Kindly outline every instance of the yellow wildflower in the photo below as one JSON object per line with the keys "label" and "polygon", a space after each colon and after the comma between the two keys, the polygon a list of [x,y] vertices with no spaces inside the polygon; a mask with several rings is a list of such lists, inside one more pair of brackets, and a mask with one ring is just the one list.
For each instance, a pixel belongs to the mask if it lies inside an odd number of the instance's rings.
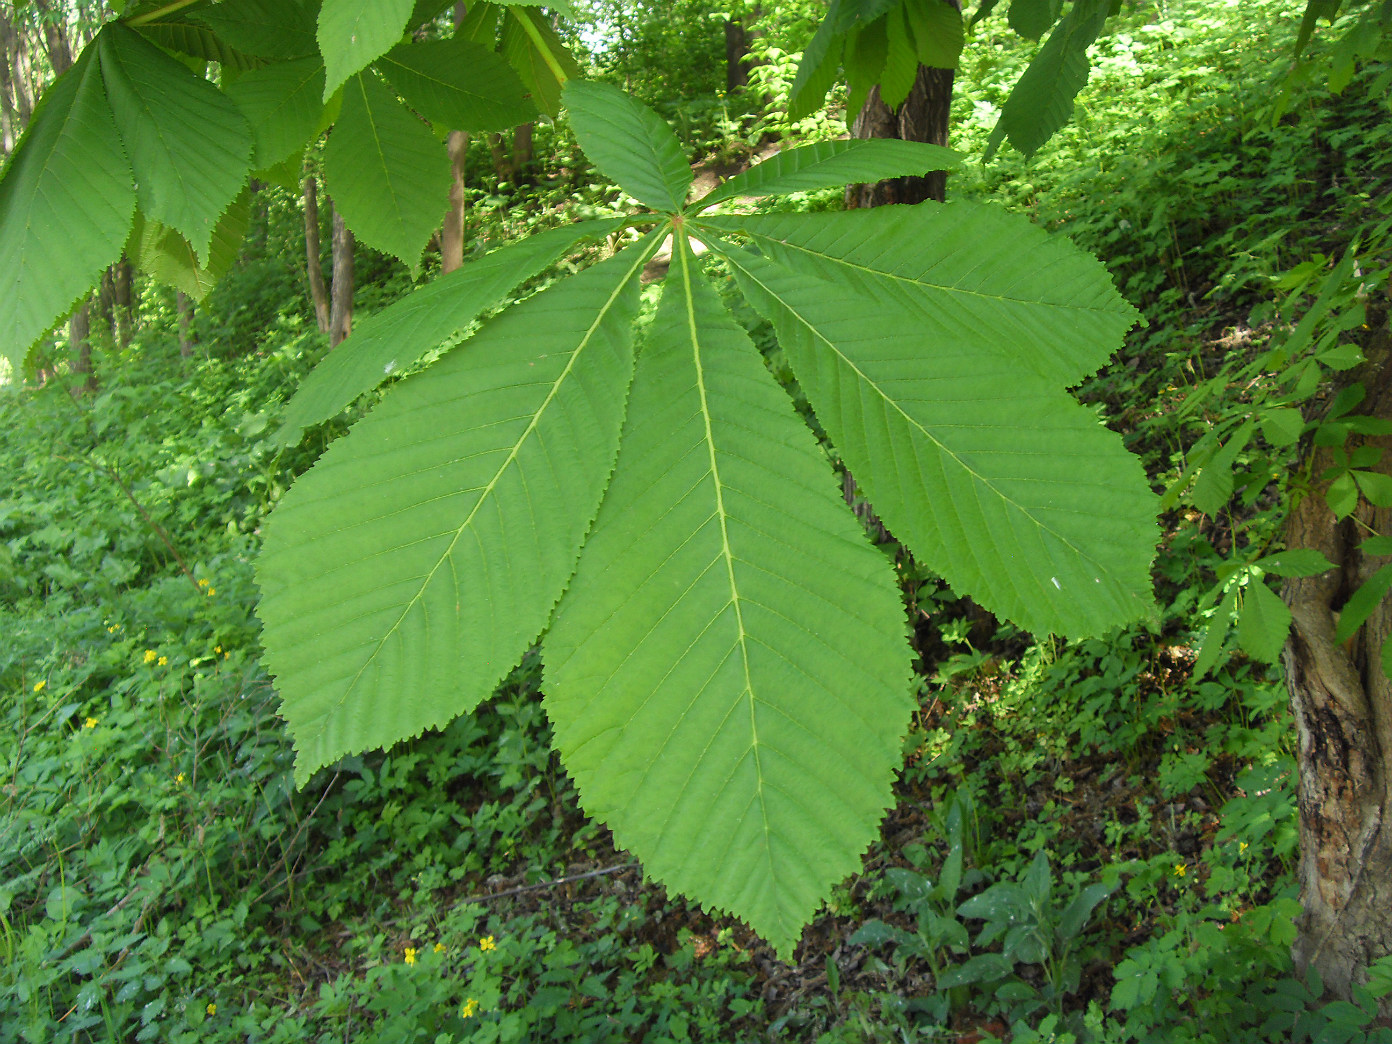
{"label": "yellow wildflower", "polygon": [[434,944],[433,951],[436,954],[444,952],[446,948],[443,943],[438,942]]}
{"label": "yellow wildflower", "polygon": [[157,665],[162,667],[167,665],[168,661],[166,656],[159,656],[157,661]]}
{"label": "yellow wildflower", "polygon": [[1249,846],[1248,842],[1243,841],[1239,843],[1239,854],[1245,853],[1245,852]]}
{"label": "yellow wildflower", "polygon": [[216,595],[216,589],[211,587],[207,588],[207,596],[212,597]]}
{"label": "yellow wildflower", "polygon": [[43,691],[46,687],[46,680],[40,680],[33,685],[33,692],[37,693]]}
{"label": "yellow wildflower", "polygon": [[206,1007],[206,1012],[208,1016],[212,1016],[216,1015],[217,1007],[216,1003],[209,1003]]}
{"label": "yellow wildflower", "polygon": [[1184,877],[1187,872],[1187,866],[1183,863],[1175,863],[1173,869],[1173,874],[1177,877]]}
{"label": "yellow wildflower", "polygon": [[99,721],[94,717],[87,717],[84,722],[83,727],[85,729],[91,729],[96,727]]}
{"label": "yellow wildflower", "polygon": [[176,785],[182,785],[185,781],[185,775],[183,772],[179,772],[175,778]]}
{"label": "yellow wildflower", "polygon": [[496,943],[493,935],[480,938],[479,943],[479,947],[481,951],[488,951],[496,949]]}
{"label": "yellow wildflower", "polygon": [[469,997],[461,1008],[460,1014],[462,1018],[467,1019],[473,1017],[478,1011],[480,1006],[478,1000]]}
{"label": "yellow wildflower", "polygon": [[202,588],[206,588],[210,585],[210,581],[205,578],[197,580],[197,585]]}
{"label": "yellow wildflower", "polygon": [[214,649],[215,654],[220,654],[224,651],[220,645],[216,645]]}
{"label": "yellow wildflower", "polygon": [[404,951],[404,960],[407,965],[414,965],[416,962],[417,949],[413,947],[406,947]]}
{"label": "yellow wildflower", "polygon": [[153,650],[146,650],[144,654],[144,663],[149,664],[155,662],[159,655]]}

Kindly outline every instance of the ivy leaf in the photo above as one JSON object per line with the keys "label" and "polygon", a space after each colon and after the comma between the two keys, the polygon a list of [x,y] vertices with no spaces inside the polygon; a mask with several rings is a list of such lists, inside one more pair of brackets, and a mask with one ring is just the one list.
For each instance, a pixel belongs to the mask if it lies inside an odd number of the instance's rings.
{"label": "ivy leaf", "polygon": [[420,256],[443,215],[449,189],[449,162],[444,149],[422,122],[413,115],[369,73],[356,76],[344,87],[342,110],[324,151],[325,178],[335,205],[353,231],[365,244],[402,259],[415,273],[419,268]]}
{"label": "ivy leaf", "polygon": [[642,265],[653,249],[631,249],[508,310],[431,368],[404,381],[297,481],[267,522],[258,569],[267,664],[281,689],[283,713],[295,737],[297,783],[341,756],[418,734],[470,710],[500,683],[543,629],[572,572],[614,460],[633,363],[632,336]]}
{"label": "ivy leaf", "polygon": [[[850,260],[835,284],[742,251],[721,246],[746,296],[774,325],[797,378],[828,433],[888,527],[923,562],[991,610],[1035,631],[1081,636],[1100,633],[1152,611],[1148,563],[1153,552],[1155,501],[1135,458],[1085,410],[1059,389],[997,353],[937,344],[920,333],[921,313],[871,291]],[[991,294],[982,294],[968,309],[974,332],[990,331],[997,314]],[[868,223],[859,237],[844,227],[846,255],[870,244]],[[1043,293],[1045,279],[1012,282],[1013,295]],[[937,246],[929,224],[917,238],[919,251],[932,253]],[[935,211],[900,207],[905,222]],[[843,215],[805,215],[808,225]],[[905,259],[889,255],[886,268]]]}
{"label": "ivy leaf", "polygon": [[889,139],[846,139],[814,143],[785,150],[733,177],[687,208],[688,212],[698,212],[714,204],[740,196],[763,196],[801,192],[893,177],[922,175],[930,171],[957,169],[962,159],[950,149],[924,143]]}
{"label": "ivy leaf", "polygon": [[910,711],[910,654],[890,570],[849,514],[815,440],[698,269],[683,236],[637,372],[615,474],[576,573],[544,643],[546,705],[563,758],[589,811],[612,826],[616,840],[642,858],[646,873],[712,906],[737,911],[788,960],[803,927],[834,883],[856,869],[885,807]]}
{"label": "ivy leaf", "polygon": [[140,212],[182,234],[200,257],[206,257],[213,233],[221,216],[246,181],[252,149],[250,128],[232,101],[218,89],[120,23],[112,21],[104,26],[96,42],[105,86],[126,153],[133,167]]}
{"label": "ivy leaf", "polygon": [[438,127],[480,131],[503,131],[535,118],[536,112],[517,73],[497,53],[464,38],[405,44],[397,47],[377,62],[375,67],[388,79],[409,105]]}
{"label": "ivy leaf", "polygon": [[579,223],[545,232],[488,254],[434,280],[376,314],[359,322],[352,334],[308,375],[287,405],[277,440],[287,445],[297,441],[303,429],[333,417],[395,373],[408,372],[428,351],[457,339],[483,312],[503,302],[506,295],[520,284],[550,266],[583,239],[604,237],[622,225],[622,218]]}
{"label": "ivy leaf", "polygon": [[98,279],[101,271],[120,257],[136,205],[132,173],[103,90],[99,68],[90,49],[83,52],[75,66],[48,87],[0,178],[0,348],[18,374],[31,345],[61,319]]}
{"label": "ivy leaf", "polygon": [[255,144],[253,163],[257,170],[268,169],[299,153],[320,133],[326,117],[323,101],[324,67],[317,57],[293,61],[277,62],[243,73],[223,89],[241,112],[252,129]]}
{"label": "ivy leaf", "polygon": [[326,83],[323,95],[324,102],[341,86],[399,43],[405,33],[413,8],[413,0],[323,0],[318,16],[316,39],[326,67]]}
{"label": "ivy leaf", "polygon": [[1258,578],[1252,577],[1246,587],[1238,622],[1237,635],[1240,647],[1251,657],[1265,663],[1274,663],[1279,657],[1289,632],[1292,616],[1286,604]]}
{"label": "ivy leaf", "polygon": [[572,81],[566,87],[562,98],[570,114],[570,124],[585,154],[599,170],[640,203],[657,211],[681,211],[694,175],[671,127],[650,109],[612,85],[586,81]]}

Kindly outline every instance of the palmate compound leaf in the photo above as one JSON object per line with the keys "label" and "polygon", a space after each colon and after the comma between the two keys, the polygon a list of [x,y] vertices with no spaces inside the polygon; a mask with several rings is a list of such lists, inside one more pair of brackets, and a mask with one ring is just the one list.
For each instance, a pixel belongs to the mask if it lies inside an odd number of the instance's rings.
{"label": "palmate compound leaf", "polygon": [[104,93],[94,52],[88,48],[69,71],[49,86],[9,161],[0,173],[0,349],[18,374],[30,347],[94,284],[105,267],[118,259],[130,228],[136,204],[132,174]]}
{"label": "palmate compound leaf", "polygon": [[[971,322],[975,337],[943,337],[923,327],[927,307],[908,307],[899,293],[881,293],[875,279],[857,278],[857,264],[846,262],[842,280],[826,281],[813,266],[779,261],[711,240],[728,259],[747,298],[774,324],[797,379],[831,438],[891,532],[961,593],[1031,630],[1078,636],[1097,634],[1152,611],[1148,566],[1154,551],[1156,501],[1138,461],[1085,409],[1024,363],[1036,344],[1020,343],[1016,358],[987,346],[997,325],[1010,325],[998,301],[1007,286],[1013,300],[1044,292],[1019,271],[1005,287],[976,286],[975,304],[956,319]],[[931,256],[939,247],[931,231],[938,208],[899,208],[901,220],[924,222],[916,249]],[[849,226],[841,226],[841,248],[852,257],[861,245]],[[1014,249],[1007,237],[983,240],[1000,251]],[[805,215],[808,227],[840,215]],[[1066,313],[1053,322],[1068,325]]]}
{"label": "palmate compound leaf", "polygon": [[543,232],[492,252],[434,280],[376,314],[358,323],[354,333],[331,353],[304,380],[286,408],[277,439],[288,445],[298,441],[303,429],[329,419],[391,376],[409,370],[428,352],[459,337],[483,312],[500,304],[511,290],[554,263],[584,239],[601,238],[623,225],[624,218],[583,222]]}
{"label": "palmate compound leaf", "polygon": [[618,842],[642,858],[646,872],[704,903],[736,912],[789,959],[803,927],[834,883],[856,869],[886,807],[910,710],[910,656],[901,606],[886,558],[872,548],[842,500],[823,453],[696,265],[680,234],[676,256],[640,359],[614,475],[577,570],[544,643],[546,705],[561,753],[587,811],[610,825]]}
{"label": "palmate compound leaf", "polygon": [[614,461],[633,364],[632,337],[641,268],[657,245],[650,239],[535,296],[490,320],[472,339],[427,370],[404,381],[297,482],[266,522],[264,547],[257,566],[267,666],[277,679],[284,715],[295,738],[297,782],[344,754],[395,742],[469,711],[500,683],[543,629],[570,575]]}

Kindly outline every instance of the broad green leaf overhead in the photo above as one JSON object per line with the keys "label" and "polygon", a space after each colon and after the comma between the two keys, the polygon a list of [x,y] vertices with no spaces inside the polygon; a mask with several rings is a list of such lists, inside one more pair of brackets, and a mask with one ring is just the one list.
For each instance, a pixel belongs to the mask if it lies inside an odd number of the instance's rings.
{"label": "broad green leaf overhead", "polygon": [[900,0],[832,0],[825,17],[805,50],[789,94],[789,116],[796,119],[809,115],[821,105],[836,76],[849,35],[870,25],[897,5]]}
{"label": "broad green leaf overhead", "polygon": [[701,224],[747,235],[770,257],[788,267],[862,287],[868,294],[888,297],[915,314],[913,330],[936,350],[968,355],[984,351],[1043,376],[1061,388],[1074,385],[1106,363],[1140,315],[1117,293],[1104,267],[1096,259],[1020,217],[990,205],[956,203],[879,207],[865,213],[773,214],[741,218],[702,217]]}
{"label": "broad green leaf overhead", "polygon": [[742,330],[730,318],[680,235],[661,305],[641,353],[615,473],[575,575],[544,643],[546,705],[562,756],[588,810],[610,826],[617,841],[641,857],[647,873],[711,906],[737,912],[789,960],[802,928],[835,882],[857,869],[890,796],[909,714],[910,649],[890,569],[847,510],[824,455]]}
{"label": "broad green leaf overhead", "polygon": [[1087,50],[1102,32],[1108,12],[1107,0],[1075,0],[1074,5],[1052,31],[1042,48],[1021,76],[1003,106],[1000,117],[988,143],[985,159],[989,160],[1004,138],[1028,158],[1059,129],[1071,119],[1075,97],[1088,80],[1090,65]]}
{"label": "broad green leaf overhead", "polygon": [[582,78],[584,74],[545,16],[532,6],[508,6],[503,22],[501,51],[521,77],[538,109],[548,115],[555,117],[560,111],[562,87],[569,81]]}
{"label": "broad green leaf overhead", "polygon": [[235,3],[222,3],[198,7],[195,17],[216,30],[219,36],[243,53],[269,59],[293,59],[317,55],[319,50],[316,34],[315,6],[305,0],[239,0]]}
{"label": "broad green leaf overhead", "polygon": [[450,173],[444,146],[369,72],[355,76],[344,87],[342,109],[324,151],[325,178],[332,198],[356,236],[366,244],[400,259],[416,272],[424,248],[443,217],[447,205]]}
{"label": "broad green leaf overhead", "polygon": [[[1050,382],[1000,354],[979,350],[962,338],[944,345],[918,333],[923,310],[901,306],[889,294],[878,294],[847,265],[845,280],[833,283],[739,249],[722,246],[750,302],[772,321],[796,376],[826,430],[890,531],[957,590],[1030,630],[1077,636],[1095,635],[1151,612],[1149,563],[1154,551],[1156,501],[1138,461],[1085,409]],[[976,312],[976,330],[989,330],[998,315],[992,297],[982,293]],[[933,250],[933,239],[924,236],[918,250]],[[1018,295],[1029,289],[1018,283],[1010,288]]]}
{"label": "broad green leaf overhead", "polygon": [[258,568],[266,660],[283,697],[282,713],[296,738],[296,781],[344,755],[418,734],[470,710],[499,684],[543,629],[571,574],[613,463],[633,364],[632,336],[641,267],[655,245],[650,240],[510,308],[434,366],[397,386],[297,483],[269,518]]}
{"label": "broad green leaf overhead", "polygon": [[253,164],[256,169],[267,169],[301,152],[320,131],[325,119],[325,107],[321,99],[324,85],[324,69],[321,61],[315,57],[271,64],[243,73],[224,88],[226,93],[238,107],[252,129],[255,146]]}
{"label": "broad green leaf overhead", "polygon": [[670,127],[652,110],[613,86],[595,82],[571,81],[566,87],[562,98],[569,111],[570,124],[584,152],[597,169],[639,202],[657,211],[679,211],[683,207],[693,176],[689,163]]}
{"label": "broad green leaf overhead", "polygon": [[401,42],[413,10],[413,0],[323,0],[318,17],[316,39],[326,67],[326,84],[323,97],[325,101],[342,85]]}
{"label": "broad green leaf overhead", "polygon": [[914,36],[919,61],[925,66],[948,69],[957,69],[965,38],[961,11],[945,0],[906,0],[905,10],[908,24]]}
{"label": "broad green leaf overhead", "polygon": [[881,99],[891,110],[896,109],[905,101],[913,87],[918,73],[919,63],[915,42],[908,24],[902,3],[886,15],[887,46],[885,63],[879,77]]}
{"label": "broad green leaf overhead", "polygon": [[432,281],[378,313],[359,322],[353,334],[320,363],[301,384],[285,410],[278,438],[288,444],[297,441],[303,429],[335,416],[358,398],[393,375],[408,371],[430,350],[457,339],[484,311],[501,303],[508,293],[561,258],[582,240],[605,237],[623,224],[623,218],[579,223],[547,231],[490,253]]}
{"label": "broad green leaf overhead", "polygon": [[235,104],[221,91],[117,21],[104,26],[96,42],[107,96],[133,171],[140,210],[144,215],[182,234],[201,259],[205,260],[216,223],[246,181],[252,150],[251,131]]}
{"label": "broad green leaf overhead", "polygon": [[46,91],[0,179],[0,349],[19,373],[30,346],[62,318],[98,279],[102,270],[119,258],[137,205],[131,171],[103,91],[100,71],[90,49]]}
{"label": "broad green leaf overhead", "polygon": [[391,83],[411,107],[437,126],[475,131],[503,131],[535,118],[537,109],[529,102],[519,76],[503,58],[480,44],[461,39],[419,42],[398,46],[377,62],[375,66]]}
{"label": "broad green leaf overhead", "polygon": [[196,301],[201,301],[235,261],[250,218],[250,194],[245,189],[227,209],[215,228],[207,258],[200,260],[185,239],[176,232],[137,213],[126,252],[139,268],[157,281],[182,291]]}
{"label": "broad green leaf overhead", "polygon": [[1007,15],[1010,27],[1022,36],[1032,40],[1037,40],[1057,21],[1062,8],[1062,0],[1011,0]]}
{"label": "broad green leaf overhead", "polygon": [[731,178],[687,209],[695,211],[737,196],[762,196],[801,192],[893,177],[923,175],[930,171],[955,169],[962,162],[957,154],[941,146],[891,139],[848,139],[816,143],[785,150]]}
{"label": "broad green leaf overhead", "polygon": [[845,44],[842,60],[847,89],[847,112],[850,122],[860,113],[869,97],[869,93],[878,83],[885,66],[888,51],[887,18],[880,18],[869,25],[848,35]]}

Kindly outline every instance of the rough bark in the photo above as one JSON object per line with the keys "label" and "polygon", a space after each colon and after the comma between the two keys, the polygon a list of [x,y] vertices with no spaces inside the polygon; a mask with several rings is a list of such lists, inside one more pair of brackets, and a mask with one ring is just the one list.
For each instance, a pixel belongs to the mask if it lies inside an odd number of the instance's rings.
{"label": "rough bark", "polygon": [[[950,111],[954,71],[920,66],[913,87],[905,101],[894,111],[882,101],[878,87],[873,88],[864,107],[854,120],[851,136],[858,138],[889,138],[930,143],[944,146],[948,144]],[[946,186],[946,172],[933,172],[924,177],[909,177],[847,187],[846,199],[847,207],[862,208],[891,204],[915,204],[929,200],[944,201]]]}
{"label": "rough bark", "polygon": [[351,333],[354,290],[354,238],[340,214],[334,209],[332,221],[332,278],[329,335],[331,348],[337,346]]}
{"label": "rough bark", "polygon": [[442,272],[446,274],[462,266],[464,237],[465,197],[464,191],[465,161],[469,140],[466,132],[455,130],[448,133],[447,146],[451,167],[451,183],[449,195],[449,206],[442,227],[440,240],[441,248]]}
{"label": "rough bark", "polygon": [[[1287,546],[1320,549],[1338,568],[1321,576],[1288,581],[1283,592],[1293,614],[1292,632],[1283,657],[1297,731],[1301,854],[1298,870],[1303,911],[1292,956],[1301,972],[1314,965],[1332,996],[1348,999],[1352,985],[1365,981],[1368,964],[1392,952],[1392,829],[1387,819],[1392,789],[1392,686],[1381,667],[1381,647],[1392,632],[1392,607],[1385,598],[1358,633],[1341,647],[1333,642],[1339,612],[1350,595],[1390,559],[1362,555],[1358,543],[1372,532],[1392,536],[1392,511],[1362,502],[1352,517],[1338,522],[1317,491],[1295,504],[1288,521]],[[1369,392],[1361,411],[1392,420],[1392,345],[1383,344],[1363,376]],[[1316,450],[1311,474],[1317,476],[1333,462],[1329,449]],[[1381,469],[1392,474],[1392,438],[1369,440],[1385,450]],[[1383,1000],[1381,1016],[1392,1017],[1392,999]]]}
{"label": "rough bark", "polygon": [[317,183],[314,175],[305,177],[303,187],[304,209],[304,229],[306,248],[306,270],[311,300],[320,332],[328,333],[330,329],[330,300],[322,269],[317,196]]}

